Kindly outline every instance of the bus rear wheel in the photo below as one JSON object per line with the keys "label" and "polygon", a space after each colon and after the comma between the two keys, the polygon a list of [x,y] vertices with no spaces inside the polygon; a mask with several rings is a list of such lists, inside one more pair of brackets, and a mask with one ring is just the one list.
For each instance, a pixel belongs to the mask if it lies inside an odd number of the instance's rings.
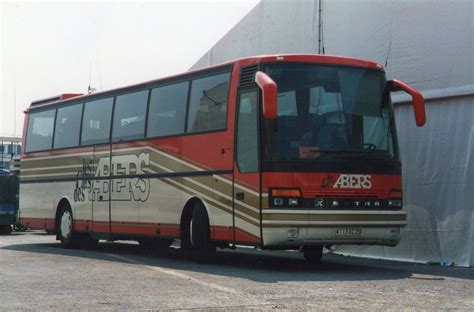
{"label": "bus rear wheel", "polygon": [[319,263],[320,263],[322,257],[323,247],[324,246],[304,246],[302,252],[303,250],[304,257],[308,264],[315,265]]}
{"label": "bus rear wheel", "polygon": [[8,235],[12,233],[12,229],[11,225],[0,225],[0,234],[4,235]]}
{"label": "bus rear wheel", "polygon": [[73,216],[72,211],[69,204],[64,204],[60,209],[56,227],[58,235],[61,245],[65,248],[72,248],[76,246],[77,242],[73,228]]}

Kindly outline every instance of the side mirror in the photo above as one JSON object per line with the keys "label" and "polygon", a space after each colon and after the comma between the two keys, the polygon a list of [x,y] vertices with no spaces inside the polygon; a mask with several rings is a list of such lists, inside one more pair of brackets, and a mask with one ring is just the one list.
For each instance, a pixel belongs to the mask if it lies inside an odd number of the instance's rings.
{"label": "side mirror", "polygon": [[262,95],[263,101],[262,105],[263,107],[263,114],[265,118],[270,119],[275,119],[277,116],[277,86],[275,82],[264,72],[258,71],[255,76],[255,81],[256,83],[262,91]]}
{"label": "side mirror", "polygon": [[392,80],[387,83],[389,83],[390,91],[404,91],[412,96],[412,102],[414,109],[416,124],[418,127],[422,127],[426,122],[426,115],[423,95],[420,92],[409,85],[401,81],[396,80]]}

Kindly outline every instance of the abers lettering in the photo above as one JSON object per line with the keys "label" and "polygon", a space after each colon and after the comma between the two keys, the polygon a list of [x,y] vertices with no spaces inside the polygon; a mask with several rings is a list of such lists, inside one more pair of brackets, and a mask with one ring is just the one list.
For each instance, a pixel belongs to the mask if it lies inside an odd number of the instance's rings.
{"label": "abers lettering", "polygon": [[363,189],[368,189],[372,188],[371,175],[366,175],[346,174],[341,174],[337,180],[333,185],[333,188],[342,188]]}

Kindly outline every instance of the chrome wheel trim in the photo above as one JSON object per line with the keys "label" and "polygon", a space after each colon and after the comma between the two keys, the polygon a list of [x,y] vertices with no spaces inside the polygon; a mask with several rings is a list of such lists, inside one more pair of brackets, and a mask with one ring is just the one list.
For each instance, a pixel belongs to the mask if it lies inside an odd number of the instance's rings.
{"label": "chrome wheel trim", "polygon": [[72,216],[70,212],[68,211],[64,211],[61,217],[61,225],[60,223],[61,233],[62,237],[66,239],[70,237],[72,230]]}

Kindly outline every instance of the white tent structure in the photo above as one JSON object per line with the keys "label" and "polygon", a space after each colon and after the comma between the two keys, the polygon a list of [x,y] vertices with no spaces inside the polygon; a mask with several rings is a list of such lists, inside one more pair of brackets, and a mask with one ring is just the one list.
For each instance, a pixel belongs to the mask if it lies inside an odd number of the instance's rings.
{"label": "white tent structure", "polygon": [[321,53],[357,57],[373,60],[385,65],[388,79],[401,79],[421,90],[426,99],[427,123],[423,128],[416,128],[411,105],[407,105],[408,98],[401,95],[394,98],[400,147],[403,166],[404,206],[408,213],[408,225],[403,233],[401,245],[393,248],[376,246],[364,247],[347,246],[337,250],[349,254],[422,262],[447,262],[462,266],[474,266],[474,40],[474,1],[394,1],[332,1],[322,0],[292,1],[269,1],[263,0],[192,67],[198,68],[252,55],[294,53]]}

